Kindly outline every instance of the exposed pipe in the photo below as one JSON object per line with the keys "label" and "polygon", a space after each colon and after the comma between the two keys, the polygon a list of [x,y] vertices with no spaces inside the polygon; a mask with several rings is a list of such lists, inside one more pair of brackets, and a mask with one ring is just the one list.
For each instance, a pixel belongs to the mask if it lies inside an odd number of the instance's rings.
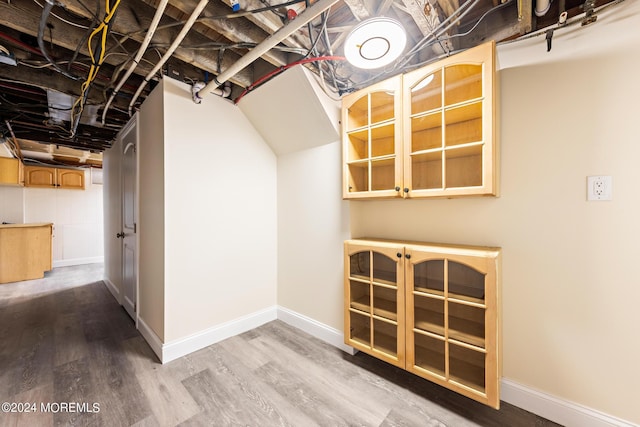
{"label": "exposed pipe", "polygon": [[79,80],[80,77],[74,75],[60,67],[49,55],[44,44],[44,34],[48,18],[54,5],[54,4],[51,0],[47,0],[44,6],[39,24],[38,31],[38,35],[37,39],[38,45],[42,54],[49,63],[53,66],[55,70],[67,77],[74,80]]}
{"label": "exposed pipe", "polygon": [[129,116],[131,116],[133,106],[140,94],[150,80],[171,56],[177,48],[193,25],[200,14],[207,4],[209,0],[201,0],[198,4],[173,42],[167,51],[153,69],[146,76],[133,97],[128,107]]}
{"label": "exposed pipe", "polygon": [[319,0],[305,10],[292,21],[290,21],[251,50],[218,76],[213,78],[204,88],[196,91],[192,89],[192,93],[194,102],[200,103],[203,97],[221,85],[268,51],[325,11],[338,2],[338,0]]}
{"label": "exposed pipe", "polygon": [[116,87],[109,98],[103,110],[101,121],[103,126],[105,123],[106,115],[111,104],[121,88],[137,66],[140,60],[144,54],[155,32],[169,0],[161,0],[143,41],[136,55],[132,61],[124,76],[120,80]]}
{"label": "exposed pipe", "polygon": [[536,0],[535,14],[539,17],[543,16],[549,11],[551,2],[553,0]]}

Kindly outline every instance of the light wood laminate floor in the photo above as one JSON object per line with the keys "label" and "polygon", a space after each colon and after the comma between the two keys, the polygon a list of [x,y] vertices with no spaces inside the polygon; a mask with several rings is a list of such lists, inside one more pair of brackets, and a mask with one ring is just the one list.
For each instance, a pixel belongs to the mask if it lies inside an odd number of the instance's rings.
{"label": "light wood laminate floor", "polygon": [[[364,354],[348,355],[280,321],[272,322],[164,365],[160,364],[125,312],[111,295],[102,281],[102,265],[55,268],[45,279],[0,285],[0,402],[36,403],[36,411],[29,413],[0,413],[0,426],[86,425],[91,426],[289,426],[300,427],[323,426],[510,426],[551,426],[555,424],[503,402],[501,411],[493,410]],[[99,405],[99,412],[81,413],[61,410],[63,403]],[[49,412],[42,412],[42,404],[49,405]]]}

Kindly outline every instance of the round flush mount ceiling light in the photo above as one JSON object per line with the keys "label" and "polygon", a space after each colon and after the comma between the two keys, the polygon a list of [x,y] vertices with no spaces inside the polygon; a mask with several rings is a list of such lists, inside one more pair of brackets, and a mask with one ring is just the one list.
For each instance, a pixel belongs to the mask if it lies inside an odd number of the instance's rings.
{"label": "round flush mount ceiling light", "polygon": [[344,53],[347,61],[357,68],[368,69],[372,69],[381,67],[390,63],[397,59],[404,50],[407,39],[404,28],[396,21],[392,19],[384,17],[379,17],[363,21],[353,28],[347,37],[344,46]]}

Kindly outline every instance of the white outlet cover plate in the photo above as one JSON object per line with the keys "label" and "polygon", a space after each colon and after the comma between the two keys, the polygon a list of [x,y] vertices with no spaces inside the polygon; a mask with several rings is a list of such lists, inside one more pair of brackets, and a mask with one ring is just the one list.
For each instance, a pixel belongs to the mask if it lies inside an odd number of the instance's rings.
{"label": "white outlet cover plate", "polygon": [[587,176],[587,201],[603,201],[612,200],[612,176]]}

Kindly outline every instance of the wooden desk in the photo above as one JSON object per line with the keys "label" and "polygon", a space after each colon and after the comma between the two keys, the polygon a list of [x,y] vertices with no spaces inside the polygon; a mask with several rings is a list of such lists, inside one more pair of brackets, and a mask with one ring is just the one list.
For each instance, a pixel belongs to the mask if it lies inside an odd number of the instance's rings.
{"label": "wooden desk", "polygon": [[44,272],[52,269],[52,237],[53,223],[35,223],[33,224],[0,224],[0,284],[4,283],[41,278],[44,277]]}

